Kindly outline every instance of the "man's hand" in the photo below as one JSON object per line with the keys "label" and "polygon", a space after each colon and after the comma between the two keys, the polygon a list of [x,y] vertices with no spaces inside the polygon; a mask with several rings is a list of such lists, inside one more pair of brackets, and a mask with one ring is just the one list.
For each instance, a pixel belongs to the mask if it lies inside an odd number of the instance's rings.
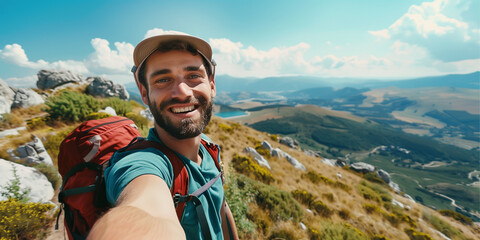
{"label": "man's hand", "polygon": [[131,181],[123,190],[117,202],[117,206],[112,209],[95,223],[87,239],[91,240],[98,239],[185,239],[185,234],[178,220],[169,188],[163,180],[157,176],[151,175],[142,175]]}

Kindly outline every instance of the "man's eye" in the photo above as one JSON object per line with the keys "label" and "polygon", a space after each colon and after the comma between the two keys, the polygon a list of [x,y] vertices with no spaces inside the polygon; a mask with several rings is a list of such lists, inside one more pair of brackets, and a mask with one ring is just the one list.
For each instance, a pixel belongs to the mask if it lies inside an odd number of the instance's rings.
{"label": "man's eye", "polygon": [[168,82],[168,79],[166,78],[161,78],[157,79],[153,82],[158,83],[163,83]]}
{"label": "man's eye", "polygon": [[202,76],[198,74],[192,74],[187,77],[190,79],[192,79],[201,78]]}

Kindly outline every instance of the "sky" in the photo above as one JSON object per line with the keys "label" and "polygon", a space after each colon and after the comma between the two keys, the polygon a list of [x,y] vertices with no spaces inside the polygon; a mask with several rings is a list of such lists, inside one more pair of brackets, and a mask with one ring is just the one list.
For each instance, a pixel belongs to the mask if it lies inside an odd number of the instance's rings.
{"label": "sky", "polygon": [[429,1],[413,0],[312,0],[308,1],[264,0],[204,0],[200,1],[180,0],[176,1],[140,0],[132,1],[108,0],[56,1],[0,0],[0,79],[15,87],[35,87],[38,71],[42,69],[59,70],[69,70],[85,77],[101,76],[119,83],[128,83],[134,81],[130,70],[133,64],[132,55],[134,46],[146,37],[175,31],[197,36],[209,42],[212,47],[217,65],[217,75],[229,75],[234,77],[309,76],[328,78],[352,78],[385,80],[468,73],[480,71],[480,0],[433,0]]}

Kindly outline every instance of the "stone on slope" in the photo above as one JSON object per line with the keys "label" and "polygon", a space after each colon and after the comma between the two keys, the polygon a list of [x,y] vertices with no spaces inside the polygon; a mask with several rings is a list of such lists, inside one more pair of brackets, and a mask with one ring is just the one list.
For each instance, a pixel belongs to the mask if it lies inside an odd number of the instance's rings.
{"label": "stone on slope", "polygon": [[284,152],[280,149],[278,148],[276,148],[271,151],[271,155],[272,157],[281,158],[285,157],[285,152]]}
{"label": "stone on slope", "polygon": [[44,70],[40,70],[37,74],[38,80],[36,84],[38,89],[44,90],[49,89],[53,89],[68,83],[78,83],[82,82],[82,78],[81,75],[73,73],[70,71],[56,71]]}
{"label": "stone on slope", "polygon": [[295,140],[289,137],[284,137],[279,140],[280,143],[285,145],[291,148],[297,148],[299,145],[299,143]]}
{"label": "stone on slope", "polygon": [[377,177],[378,177],[384,181],[384,182],[388,184],[389,182],[390,184],[391,178],[391,177],[389,173],[382,169],[381,169],[376,172]]}
{"label": "stone on slope", "polygon": [[306,167],[295,158],[291,156],[287,153],[285,153],[286,158],[288,162],[289,162],[296,168],[301,170],[306,171]]}
{"label": "stone on slope", "polygon": [[[28,195],[30,202],[48,202],[53,198],[54,194],[54,190],[51,183],[48,180],[45,175],[40,172],[34,168],[25,166],[18,164],[2,159],[0,159],[0,191],[4,191],[11,180],[14,179],[14,167],[20,183],[21,190],[26,189],[30,189]],[[6,200],[6,197],[0,195],[0,201]]]}
{"label": "stone on slope", "polygon": [[8,84],[1,79],[0,80],[0,114],[9,113],[11,112],[11,104],[12,106],[14,95],[15,97],[15,93],[8,85]]}
{"label": "stone on slope", "polygon": [[270,152],[274,149],[273,148],[271,144],[267,141],[264,140],[261,144],[262,147]]}
{"label": "stone on slope", "polygon": [[250,147],[248,147],[244,149],[244,152],[251,156],[259,165],[267,167],[268,169],[272,169],[271,168],[267,160],[257,152],[254,148]]}
{"label": "stone on slope", "polygon": [[113,81],[104,79],[101,77],[90,77],[86,79],[89,83],[91,80],[91,83],[87,86],[86,93],[87,93],[93,96],[106,98],[107,97],[117,97],[123,100],[127,100],[129,99],[129,95],[124,85],[118,84],[113,83]]}
{"label": "stone on slope", "polygon": [[351,164],[349,167],[355,171],[364,173],[373,172],[375,169],[376,168],[372,165],[367,163],[362,162],[358,162]]}
{"label": "stone on slope", "polygon": [[37,93],[31,89],[18,89],[15,93],[14,99],[11,108],[26,108],[37,105],[42,104],[45,102],[43,98]]}
{"label": "stone on slope", "polygon": [[43,144],[39,138],[33,135],[32,140],[32,141],[27,143],[24,145],[20,146],[17,148],[17,152],[20,153],[18,157],[22,159],[26,159],[28,163],[44,163],[48,165],[53,165],[53,162],[51,158],[45,148]]}

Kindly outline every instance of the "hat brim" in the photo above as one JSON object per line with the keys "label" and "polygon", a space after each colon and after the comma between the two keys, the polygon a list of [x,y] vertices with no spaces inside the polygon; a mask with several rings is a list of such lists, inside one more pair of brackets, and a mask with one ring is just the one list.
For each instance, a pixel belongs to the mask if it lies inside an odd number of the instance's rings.
{"label": "hat brim", "polygon": [[186,42],[190,44],[194,47],[210,61],[212,61],[212,50],[209,44],[205,41],[199,38],[193,36],[187,35],[180,35],[160,35],[152,37],[145,39],[138,44],[135,49],[133,54],[135,66],[139,67],[162,43],[173,40],[181,40]]}

